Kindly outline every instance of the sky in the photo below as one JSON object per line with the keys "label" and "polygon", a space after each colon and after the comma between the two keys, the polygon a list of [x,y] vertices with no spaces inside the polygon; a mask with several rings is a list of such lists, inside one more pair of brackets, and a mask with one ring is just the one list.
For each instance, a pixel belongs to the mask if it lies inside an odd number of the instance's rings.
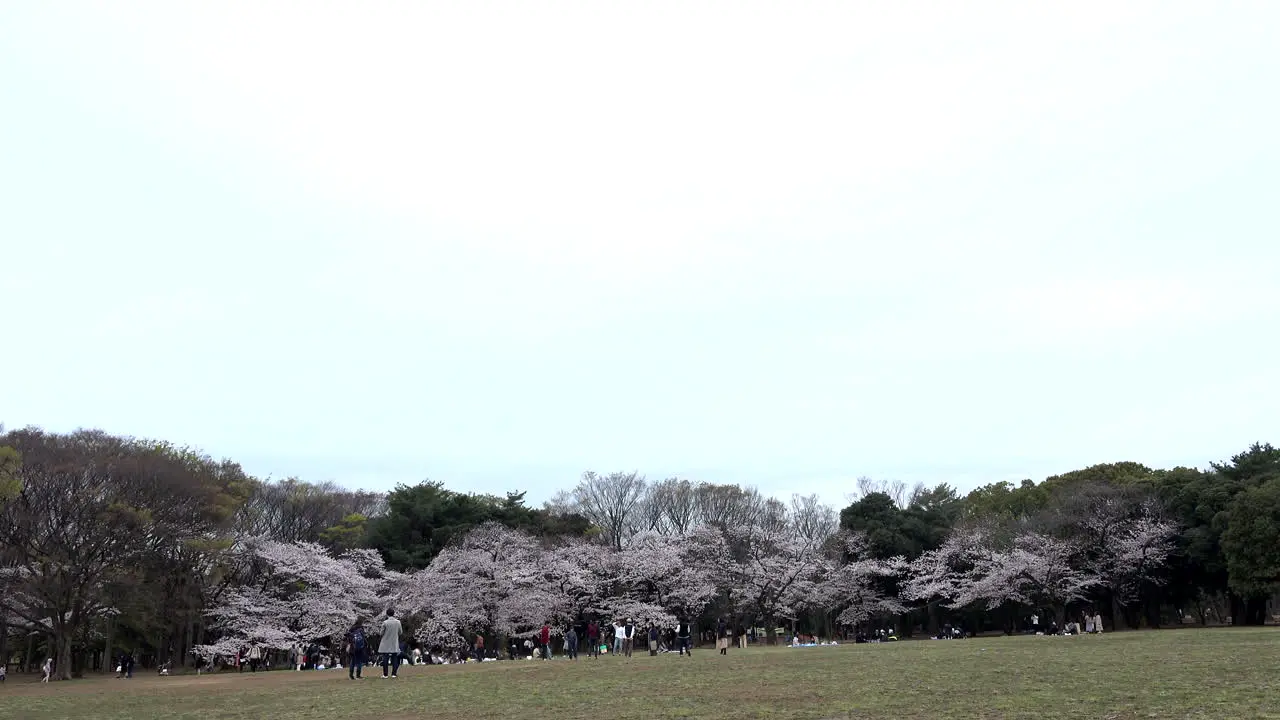
{"label": "sky", "polygon": [[753,485],[769,495],[814,494],[840,505],[859,476],[970,488],[1117,461],[1207,467],[1261,440],[1280,444],[1280,44],[1280,3],[645,2],[75,3],[0,4],[0,423],[162,438],[237,460],[251,473],[381,490],[429,478],[466,492],[525,490],[536,504],[591,470]]}

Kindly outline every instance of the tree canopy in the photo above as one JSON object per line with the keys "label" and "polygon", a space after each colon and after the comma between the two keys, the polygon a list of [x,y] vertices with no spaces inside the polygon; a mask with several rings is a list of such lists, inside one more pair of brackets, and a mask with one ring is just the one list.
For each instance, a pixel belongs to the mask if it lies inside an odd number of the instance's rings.
{"label": "tree canopy", "polygon": [[932,631],[945,622],[989,631],[1017,629],[1020,615],[1044,611],[1061,620],[1082,612],[1101,613],[1115,627],[1159,626],[1187,621],[1261,624],[1280,588],[1280,450],[1260,442],[1211,467],[1156,469],[1134,462],[1097,464],[1037,481],[992,482],[962,495],[948,482],[915,486],[860,478],[850,483],[852,500],[837,512],[814,495],[771,498],[751,487],[670,477],[652,482],[636,471],[587,473],[540,507],[529,506],[524,492],[466,493],[429,481],[398,486],[386,494],[325,483],[254,478],[232,460],[216,460],[192,448],[86,430],[61,435],[30,428],[0,434],[0,652],[13,632],[48,638],[61,678],[120,647],[151,653],[153,661],[189,662],[195,653],[226,653],[245,643],[275,646],[331,639],[350,619],[392,599],[407,608],[409,625],[423,642],[456,642],[473,632],[526,633],[538,622],[625,615],[664,623],[726,616],[773,631],[781,625],[829,634],[842,626],[893,625],[901,632]]}

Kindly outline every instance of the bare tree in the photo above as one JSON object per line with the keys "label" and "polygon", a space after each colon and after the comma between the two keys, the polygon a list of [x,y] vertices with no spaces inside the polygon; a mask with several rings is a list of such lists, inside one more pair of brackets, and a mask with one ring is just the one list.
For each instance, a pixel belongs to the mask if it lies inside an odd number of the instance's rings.
{"label": "bare tree", "polygon": [[675,533],[683,534],[693,531],[698,523],[699,518],[697,508],[697,489],[689,480],[677,480],[673,478],[667,481],[665,495],[667,522]]}
{"label": "bare tree", "polygon": [[791,520],[794,530],[798,536],[813,543],[821,543],[834,534],[838,526],[838,517],[836,511],[831,507],[822,503],[816,493],[804,497],[794,493],[791,502]]}
{"label": "bare tree", "polygon": [[633,529],[634,517],[647,488],[647,483],[644,477],[633,471],[629,473],[615,472],[605,476],[589,471],[584,473],[581,480],[572,492],[577,511],[602,530],[606,540],[616,548],[621,550],[625,540]]}
{"label": "bare tree", "polygon": [[907,484],[903,481],[897,480],[876,480],[867,476],[859,476],[856,481],[856,490],[846,495],[847,500],[852,503],[874,493],[881,493],[887,495],[898,507],[903,509],[907,508],[918,494],[925,491],[924,483],[918,483],[909,493]]}
{"label": "bare tree", "polygon": [[247,536],[267,536],[282,542],[318,542],[325,530],[338,525],[350,515],[358,514],[367,518],[380,514],[385,510],[386,497],[380,493],[348,490],[332,482],[308,483],[292,477],[282,481],[252,481],[249,496],[237,513],[236,522],[238,533]]}
{"label": "bare tree", "polygon": [[704,523],[725,531],[732,529],[754,526],[757,522],[763,505],[763,500],[757,490],[753,488],[744,489],[737,485],[724,485],[703,483],[697,486],[696,492],[698,512]]}
{"label": "bare tree", "polygon": [[657,485],[648,486],[636,504],[635,511],[631,514],[629,534],[633,535],[645,532],[655,532],[664,535],[668,533],[662,501],[656,492]]}

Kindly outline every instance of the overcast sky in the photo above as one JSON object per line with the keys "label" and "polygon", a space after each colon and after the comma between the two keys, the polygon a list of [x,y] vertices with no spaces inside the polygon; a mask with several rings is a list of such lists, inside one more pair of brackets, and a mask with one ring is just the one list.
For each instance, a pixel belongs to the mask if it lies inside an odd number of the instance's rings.
{"label": "overcast sky", "polygon": [[259,474],[382,489],[430,477],[462,491],[526,490],[539,502],[589,469],[751,484],[772,495],[815,492],[839,503],[858,475],[970,487],[1122,460],[1204,466],[1260,441],[1280,442],[1280,3],[583,2],[219,3],[4,3],[0,8],[0,423],[65,431],[81,426],[196,445]]}

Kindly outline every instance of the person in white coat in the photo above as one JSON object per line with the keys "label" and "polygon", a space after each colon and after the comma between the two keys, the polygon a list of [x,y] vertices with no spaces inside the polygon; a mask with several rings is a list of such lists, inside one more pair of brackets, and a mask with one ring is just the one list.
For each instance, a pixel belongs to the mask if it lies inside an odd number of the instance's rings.
{"label": "person in white coat", "polygon": [[400,643],[400,637],[402,633],[402,626],[400,622],[395,616],[394,609],[388,608],[386,618],[382,624],[382,633],[378,650],[382,657],[383,678],[396,678],[402,658]]}

